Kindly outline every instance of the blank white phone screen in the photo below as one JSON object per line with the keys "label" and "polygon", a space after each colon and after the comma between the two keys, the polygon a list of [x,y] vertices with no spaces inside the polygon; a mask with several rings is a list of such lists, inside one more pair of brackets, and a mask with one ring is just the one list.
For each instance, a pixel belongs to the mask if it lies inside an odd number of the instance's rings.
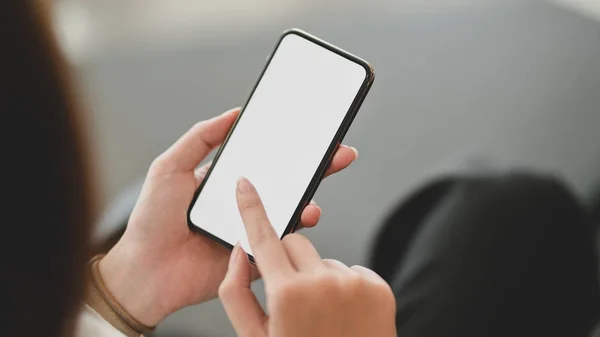
{"label": "blank white phone screen", "polygon": [[229,139],[189,213],[192,224],[233,245],[239,242],[247,253],[251,253],[244,226],[236,204],[236,183],[239,177],[246,177],[256,188],[260,195],[271,223],[280,238],[292,217],[367,75],[364,67],[310,41],[296,34],[287,34],[281,41]]}

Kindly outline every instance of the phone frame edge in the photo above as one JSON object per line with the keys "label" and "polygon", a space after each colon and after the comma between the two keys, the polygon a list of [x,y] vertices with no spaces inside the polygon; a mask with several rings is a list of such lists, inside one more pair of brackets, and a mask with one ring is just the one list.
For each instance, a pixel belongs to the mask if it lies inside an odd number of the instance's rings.
{"label": "phone frame edge", "polygon": [[[293,28],[284,31],[278,40],[273,50],[270,54],[257,80],[226,137],[213,158],[213,162],[200,185],[196,190],[188,208],[186,215],[188,227],[194,232],[200,233],[230,250],[234,249],[233,245],[194,224],[190,217],[192,209],[207,180],[236,127],[255,91],[262,79],[283,39],[288,35],[295,34],[362,66],[365,70],[365,78],[350,107],[332,140],[329,146],[298,205],[295,210],[280,239],[293,232],[297,229],[303,209],[309,204],[325,174],[337,149],[343,140],[372,85],[375,75],[373,68],[368,62],[348,52],[302,30],[297,28]],[[247,254],[250,261],[255,264],[253,255]]]}

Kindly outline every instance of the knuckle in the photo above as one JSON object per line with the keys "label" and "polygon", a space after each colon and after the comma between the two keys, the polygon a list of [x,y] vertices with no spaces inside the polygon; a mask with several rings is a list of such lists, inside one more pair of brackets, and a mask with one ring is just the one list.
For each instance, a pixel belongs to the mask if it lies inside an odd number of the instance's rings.
{"label": "knuckle", "polygon": [[189,133],[195,136],[199,136],[204,144],[211,148],[219,144],[217,143],[213,143],[208,141],[208,139],[212,139],[211,134],[214,133],[211,124],[212,119],[201,121],[195,124],[190,128]]}
{"label": "knuckle", "polygon": [[348,276],[347,281],[349,287],[356,288],[364,287],[366,282],[365,281],[363,277],[359,274],[355,273],[352,273],[352,274]]}
{"label": "knuckle", "polygon": [[261,206],[261,201],[257,198],[249,198],[245,200],[240,204],[240,208],[244,211],[255,209]]}
{"label": "knuckle", "polygon": [[158,173],[162,171],[164,171],[168,164],[168,162],[165,158],[165,154],[163,153],[158,156],[151,162],[149,172],[152,173]]}
{"label": "knuckle", "polygon": [[286,282],[267,290],[267,297],[273,307],[278,309],[286,307],[291,303],[295,303],[295,299],[302,298],[303,286],[294,282]]}
{"label": "knuckle", "polygon": [[363,292],[365,287],[365,283],[363,279],[360,275],[349,275],[345,277],[342,291],[344,295],[352,297],[359,295]]}
{"label": "knuckle", "polygon": [[391,288],[387,283],[383,282],[383,283],[372,284],[371,289],[372,298],[375,300],[380,307],[386,310],[395,310],[396,306],[395,297]]}
{"label": "knuckle", "polygon": [[390,286],[390,285],[386,283],[381,283],[383,284],[378,285],[378,291],[381,295],[383,297],[386,299],[389,299],[394,300],[395,297],[393,291]]}
{"label": "knuckle", "polygon": [[160,154],[151,162],[148,173],[155,176],[160,175],[170,174],[178,170],[178,165],[174,160],[171,154],[170,149],[169,149],[164,152]]}
{"label": "knuckle", "polygon": [[261,245],[265,244],[270,241],[269,240],[269,236],[270,236],[267,230],[263,226],[256,228],[252,235],[252,242],[257,245]]}
{"label": "knuckle", "polygon": [[228,296],[232,293],[234,289],[231,283],[226,280],[219,285],[218,292],[219,297],[224,298],[228,298]]}
{"label": "knuckle", "polygon": [[307,238],[301,235],[296,233],[292,233],[285,236],[282,240],[282,244],[287,248],[295,248],[302,247],[306,246],[309,242]]}
{"label": "knuckle", "polygon": [[333,273],[323,273],[318,276],[318,280],[319,288],[326,294],[340,293],[341,290],[343,290],[343,282],[341,278],[337,275]]}
{"label": "knuckle", "polygon": [[196,133],[194,132],[200,132],[204,130],[208,122],[205,120],[204,120],[194,124],[190,129],[190,132]]}
{"label": "knuckle", "polygon": [[333,307],[349,303],[357,298],[353,288],[349,287],[346,275],[340,275],[336,273],[325,273],[328,275],[323,275],[319,277],[318,283],[316,288],[317,290],[313,290],[311,298],[321,303],[323,298],[327,298],[327,306]]}

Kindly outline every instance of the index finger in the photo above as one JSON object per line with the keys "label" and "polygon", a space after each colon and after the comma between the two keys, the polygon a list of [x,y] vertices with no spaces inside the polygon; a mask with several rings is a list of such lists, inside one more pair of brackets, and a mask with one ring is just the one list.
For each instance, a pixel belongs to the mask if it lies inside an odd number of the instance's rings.
{"label": "index finger", "polygon": [[237,184],[236,195],[238,207],[247,232],[249,242],[258,268],[266,283],[269,279],[276,275],[292,271],[292,265],[288,257],[284,247],[272,226],[268,218],[261,200],[254,186],[245,178],[239,178]]}

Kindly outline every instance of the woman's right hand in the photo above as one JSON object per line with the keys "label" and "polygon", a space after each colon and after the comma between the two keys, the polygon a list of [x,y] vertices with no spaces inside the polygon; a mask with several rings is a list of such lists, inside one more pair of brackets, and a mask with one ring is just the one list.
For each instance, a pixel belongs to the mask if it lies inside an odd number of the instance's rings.
{"label": "woman's right hand", "polygon": [[232,253],[227,274],[219,289],[219,295],[235,330],[240,337],[264,337],[268,336],[359,337],[367,336],[384,337],[396,336],[395,321],[395,302],[393,294],[387,283],[371,270],[358,266],[348,267],[336,260],[322,260],[312,244],[303,236],[292,234],[280,241],[270,224],[260,198],[255,189],[248,180],[241,178],[236,191],[239,209],[246,228],[250,244],[259,270],[264,280],[269,317],[264,312],[250,288],[250,264],[244,251],[237,244]]}

